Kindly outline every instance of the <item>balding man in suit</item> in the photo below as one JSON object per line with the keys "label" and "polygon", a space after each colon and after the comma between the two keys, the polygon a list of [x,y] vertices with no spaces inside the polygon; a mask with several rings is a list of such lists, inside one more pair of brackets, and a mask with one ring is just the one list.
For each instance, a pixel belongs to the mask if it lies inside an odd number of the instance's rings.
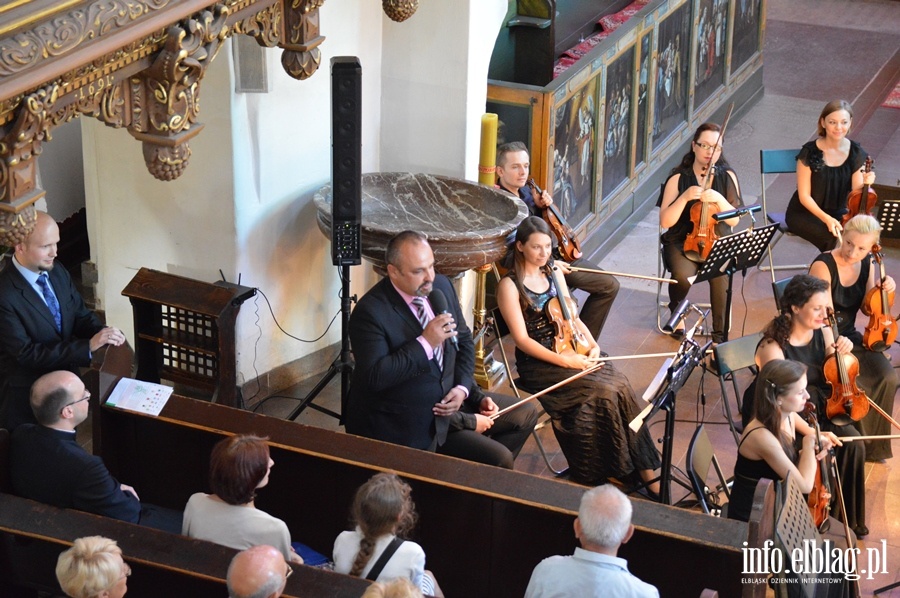
{"label": "balding man in suit", "polygon": [[232,560],[227,573],[227,585],[229,598],[278,598],[282,595],[287,579],[293,571],[287,563],[280,551],[271,546],[259,545],[239,552]]}
{"label": "balding man in suit", "polygon": [[0,401],[0,425],[12,431],[21,423],[36,423],[29,404],[29,393],[32,385],[41,375],[57,370],[67,370],[77,373],[79,367],[89,366],[93,352],[108,344],[120,345],[126,341],[123,333],[116,328],[103,326],[96,314],[87,309],[78,291],[64,267],[54,267],[60,235],[58,225],[47,213],[38,211],[33,231],[23,242],[16,245],[14,256],[0,273]]}

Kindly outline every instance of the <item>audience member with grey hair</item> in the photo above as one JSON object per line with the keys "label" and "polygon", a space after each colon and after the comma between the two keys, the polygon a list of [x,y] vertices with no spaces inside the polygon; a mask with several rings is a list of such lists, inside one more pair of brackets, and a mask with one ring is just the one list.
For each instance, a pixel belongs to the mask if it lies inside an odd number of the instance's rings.
{"label": "audience member with grey hair", "polygon": [[227,585],[229,598],[279,598],[283,593],[287,579],[293,572],[280,551],[274,547],[265,545],[258,545],[239,552],[232,560],[227,571]]}
{"label": "audience member with grey hair", "polygon": [[131,572],[130,568],[123,560],[121,550],[114,540],[99,536],[91,536],[76,539],[72,547],[60,554],[56,568],[56,576],[62,590],[71,598],[122,598],[127,591],[127,579]]}
{"label": "audience member with grey hair", "polygon": [[526,598],[544,598],[570,596],[589,597],[609,596],[643,598],[658,598],[659,592],[655,587],[640,580],[629,572],[625,559],[617,557],[618,548],[630,539],[635,529],[631,523],[632,507],[629,498],[612,485],[604,485],[588,490],[582,497],[578,516],[574,523],[575,534],[581,545],[572,556],[552,556],[545,559],[535,567],[525,594]]}

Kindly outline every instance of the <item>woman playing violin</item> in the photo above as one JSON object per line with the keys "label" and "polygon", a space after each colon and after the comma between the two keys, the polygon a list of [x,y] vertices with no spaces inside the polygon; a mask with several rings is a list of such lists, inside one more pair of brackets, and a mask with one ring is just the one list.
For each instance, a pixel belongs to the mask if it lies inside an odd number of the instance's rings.
{"label": "woman playing violin", "polygon": [[[687,295],[691,285],[688,279],[697,274],[701,264],[687,258],[684,248],[685,241],[696,226],[691,218],[692,207],[701,202],[709,203],[710,214],[733,209],[742,205],[738,180],[722,154],[719,124],[705,123],[698,128],[694,135],[690,151],[685,154],[680,165],[673,169],[661,192],[658,204],[660,208],[660,225],[668,229],[662,236],[663,258],[672,276],[679,284],[669,284],[670,310],[674,309]],[[724,337],[727,277],[721,276],[710,280],[710,289],[713,323],[712,339],[719,343]],[[720,233],[727,234],[727,230],[739,222],[737,217],[721,222]],[[711,165],[716,167],[709,187],[704,191],[702,184]]]}
{"label": "woman playing violin", "polygon": [[[835,340],[830,328],[826,326],[826,312],[830,301],[828,284],[822,280],[805,274],[794,276],[786,287],[780,302],[780,314],[769,323],[756,350],[756,363],[761,368],[774,359],[789,359],[806,365],[810,400],[816,408],[821,430],[832,432],[839,437],[859,436],[859,432],[853,424],[837,425],[826,418],[825,402],[831,394],[829,382],[825,376],[824,359],[836,352],[843,356],[852,352],[853,343],[841,335]],[[847,442],[837,452],[838,473],[841,479],[849,526],[861,537],[869,534],[865,524],[865,445],[861,442]],[[760,379],[759,375],[745,392],[743,416],[746,428],[754,415],[752,398]]]}
{"label": "woman playing violin", "polygon": [[[829,284],[831,292],[827,303],[834,308],[841,336],[851,339],[853,346],[852,354],[859,360],[860,372],[857,381],[875,403],[889,414],[893,412],[894,397],[898,382],[897,374],[889,361],[882,352],[869,350],[863,346],[863,336],[855,327],[857,314],[868,292],[876,286],[876,268],[871,266],[873,246],[879,243],[881,226],[876,219],[868,215],[858,215],[849,220],[844,228],[841,245],[831,251],[819,255],[811,265],[809,273]],[[863,435],[887,435],[891,433],[890,423],[873,409],[859,422]],[[870,461],[881,461],[892,457],[890,440],[866,441],[866,459]],[[893,293],[896,287],[894,279],[887,275],[883,282],[886,292]]]}
{"label": "woman playing violin", "polygon": [[[799,415],[805,408],[810,395],[807,390],[806,366],[796,361],[772,359],[760,371],[753,399],[755,416],[744,429],[738,448],[738,455],[734,470],[734,480],[728,510],[728,518],[749,521],[756,485],[760,479],[782,480],[790,473],[805,495],[812,491],[818,468],[817,459],[821,459],[832,446],[841,446],[841,441],[831,432],[822,433],[819,454],[815,450],[816,442],[814,429]],[[798,434],[803,446],[798,452],[796,447]]]}
{"label": "woman playing violin", "polygon": [[[635,435],[627,425],[638,413],[633,391],[626,377],[608,362],[600,369],[541,397],[540,401],[552,420],[554,432],[569,464],[572,481],[591,485],[603,484],[609,478],[632,481],[632,477],[650,481],[661,459],[646,428]],[[516,232],[513,269],[499,282],[497,293],[499,307],[515,342],[517,371],[523,385],[530,389],[545,388],[591,366],[600,353],[599,347],[582,322],[574,316],[577,329],[587,338],[588,355],[569,352],[558,353],[553,350],[554,328],[544,308],[554,298],[562,300],[568,297],[568,290],[562,277],[557,276],[561,286],[558,290],[552,283],[548,270],[552,246],[549,227],[542,219],[531,216],[522,221]],[[652,494],[658,492],[658,483],[648,487]]]}
{"label": "woman playing violin", "polygon": [[847,211],[847,196],[853,190],[862,189],[864,184],[873,184],[876,175],[870,172],[865,175],[860,171],[868,155],[859,144],[847,138],[852,122],[853,111],[849,103],[842,100],[833,100],[823,108],[818,121],[818,139],[805,143],[797,157],[797,190],[791,198],[786,211],[786,223],[791,232],[805,239],[822,251],[828,251],[836,246],[839,233],[842,229],[841,218]]}

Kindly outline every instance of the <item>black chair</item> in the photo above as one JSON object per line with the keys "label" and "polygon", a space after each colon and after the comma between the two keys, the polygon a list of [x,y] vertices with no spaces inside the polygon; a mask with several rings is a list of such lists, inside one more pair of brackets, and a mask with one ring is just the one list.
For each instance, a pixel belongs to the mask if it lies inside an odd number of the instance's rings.
{"label": "black chair", "polygon": [[[730,499],[729,485],[714,452],[713,447],[702,423],[696,429],[689,445],[686,460],[687,469],[693,490],[704,513],[723,517],[727,515],[727,503]],[[710,466],[714,467],[719,483],[714,487],[710,487],[707,483]],[[718,497],[721,492],[725,495],[725,501],[721,502]]]}
{"label": "black chair", "polygon": [[12,493],[9,471],[10,435],[9,431],[4,428],[0,428],[0,492],[7,493]]}
{"label": "black chair", "polygon": [[727,382],[731,383],[738,414],[742,413],[742,403],[743,389],[739,385],[736,373],[741,370],[748,370],[755,376],[758,372],[755,360],[755,351],[761,337],[761,333],[756,333],[718,344],[714,347],[715,363],[720,384],[723,405],[736,445],[739,444],[739,439],[743,426],[740,419],[735,420],[732,414]]}
{"label": "black chair", "polygon": [[787,285],[793,278],[787,278],[772,282],[772,288],[776,306],[776,311],[780,310],[780,304],[781,298]]}

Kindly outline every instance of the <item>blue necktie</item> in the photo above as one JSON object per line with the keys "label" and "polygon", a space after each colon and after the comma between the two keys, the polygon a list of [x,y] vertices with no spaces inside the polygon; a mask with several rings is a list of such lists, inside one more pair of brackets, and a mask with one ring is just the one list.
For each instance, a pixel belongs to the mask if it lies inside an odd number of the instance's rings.
{"label": "blue necktie", "polygon": [[[425,309],[424,298],[418,296],[413,298],[412,303],[415,306],[417,318],[424,329],[430,320]],[[440,346],[435,347],[433,353],[433,358],[437,363],[440,369],[443,370],[443,348],[441,344]]]}
{"label": "blue necktie", "polygon": [[61,316],[60,307],[57,299],[51,289],[48,277],[46,273],[42,273],[37,280],[38,285],[41,289],[45,301],[54,319],[57,331],[61,333]]}

